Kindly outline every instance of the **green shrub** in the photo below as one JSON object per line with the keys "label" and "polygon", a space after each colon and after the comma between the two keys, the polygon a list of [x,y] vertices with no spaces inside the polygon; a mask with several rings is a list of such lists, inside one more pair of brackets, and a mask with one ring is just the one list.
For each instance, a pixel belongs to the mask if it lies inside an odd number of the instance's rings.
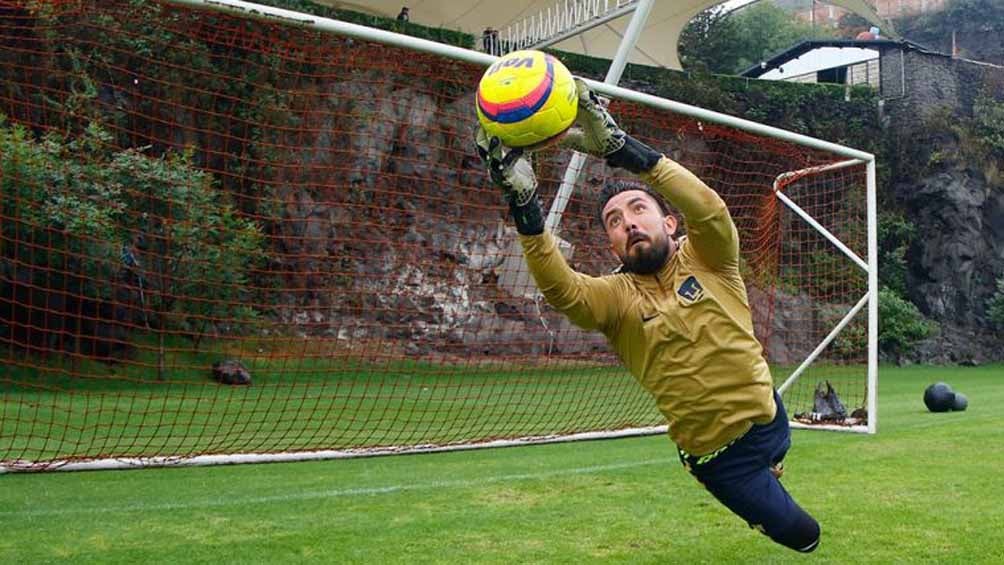
{"label": "green shrub", "polygon": [[992,155],[999,158],[1004,158],[1004,100],[999,100],[989,92],[984,91],[974,100],[973,111],[974,129],[980,140],[989,150]]}
{"label": "green shrub", "polygon": [[899,213],[893,212],[880,212],[878,216],[879,271],[880,283],[901,296],[906,294],[906,274],[907,270],[906,253],[916,234],[916,228],[914,224]]}
{"label": "green shrub", "polygon": [[992,297],[987,301],[988,313],[988,318],[992,326],[998,331],[1004,331],[1004,275],[996,280],[996,291]]}
{"label": "green shrub", "polygon": [[[0,191],[3,195],[2,240],[21,243],[0,249],[0,258],[15,260],[34,286],[96,300],[113,298],[115,283],[128,268],[145,281],[147,314],[155,314],[163,327],[184,331],[197,341],[221,319],[232,325],[252,321],[257,313],[247,305],[248,272],[263,255],[261,230],[252,222],[239,216],[214,183],[211,175],[192,166],[190,154],[169,153],[163,158],[148,157],[139,149],[112,152],[106,149],[109,135],[92,124],[79,139],[66,139],[51,132],[37,140],[23,126],[9,126],[0,114]],[[133,254],[139,267],[127,267],[126,254]]]}
{"label": "green shrub", "polygon": [[892,356],[899,362],[903,356],[911,352],[917,342],[930,336],[937,330],[937,325],[923,316],[914,304],[903,298],[892,289],[884,287],[879,291],[879,347],[882,352]]}
{"label": "green shrub", "polygon": [[150,158],[135,150],[126,150],[113,155],[108,169],[119,184],[129,188],[128,213],[121,218],[123,229],[132,234],[143,234],[147,248],[146,274],[157,291],[151,304],[171,325],[191,335],[197,347],[207,330],[221,323],[242,325],[256,318],[256,311],[247,304],[248,270],[262,258],[262,234],[254,223],[237,215],[233,207],[214,186],[212,175],[191,165],[191,154],[170,154],[164,158]]}

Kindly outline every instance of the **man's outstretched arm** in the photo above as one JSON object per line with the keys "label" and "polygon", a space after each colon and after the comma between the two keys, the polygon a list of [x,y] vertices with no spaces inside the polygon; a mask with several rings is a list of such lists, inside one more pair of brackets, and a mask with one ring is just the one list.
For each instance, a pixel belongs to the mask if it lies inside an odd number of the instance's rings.
{"label": "man's outstretched arm", "polygon": [[718,194],[686,168],[669,158],[663,157],[653,168],[640,174],[642,180],[657,191],[686,217],[688,240],[701,262],[713,269],[738,266],[739,248],[738,234],[725,203]]}
{"label": "man's outstretched arm", "polygon": [[520,240],[529,269],[540,290],[550,305],[564,314],[575,324],[583,329],[604,331],[616,324],[618,317],[617,297],[613,281],[608,278],[590,276],[574,271],[568,264],[558,248],[557,239],[547,231],[539,235],[521,235]]}
{"label": "man's outstretched arm", "polygon": [[689,240],[701,261],[711,268],[719,268],[737,264],[739,247],[736,229],[726,206],[720,196],[686,168],[625,133],[616,123],[597,97],[582,80],[576,79],[579,95],[579,110],[574,128],[564,138],[561,145],[605,159],[608,165],[635,173],[647,184],[657,191],[674,207],[679,210],[686,220]]}
{"label": "man's outstretched arm", "polygon": [[564,314],[579,327],[604,331],[614,325],[618,318],[618,297],[610,279],[590,276],[574,271],[567,263],[558,248],[556,238],[545,230],[543,210],[536,192],[537,183],[529,156],[518,149],[510,149],[501,144],[499,138],[488,138],[483,129],[478,128],[476,138],[478,154],[485,163],[493,183],[502,189],[504,199],[508,205],[518,232],[530,272],[548,303]]}

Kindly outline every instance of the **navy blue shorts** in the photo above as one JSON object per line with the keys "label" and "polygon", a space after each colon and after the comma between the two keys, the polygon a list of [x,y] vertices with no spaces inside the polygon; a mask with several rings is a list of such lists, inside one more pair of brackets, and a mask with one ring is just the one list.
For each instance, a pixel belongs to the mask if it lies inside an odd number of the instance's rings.
{"label": "navy blue shorts", "polygon": [[783,461],[791,444],[787,415],[779,395],[775,392],[777,411],[774,421],[763,425],[755,425],[744,435],[712,457],[696,457],[679,450],[681,462],[717,499],[752,527],[764,533],[777,542],[800,551],[811,551],[819,541],[819,525],[796,504],[771,471],[771,467]]}

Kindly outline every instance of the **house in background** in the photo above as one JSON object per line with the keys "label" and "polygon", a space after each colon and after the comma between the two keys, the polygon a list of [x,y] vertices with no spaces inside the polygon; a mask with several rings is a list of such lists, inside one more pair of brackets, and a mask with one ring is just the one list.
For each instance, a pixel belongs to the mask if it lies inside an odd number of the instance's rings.
{"label": "house in background", "polygon": [[925,59],[952,59],[949,55],[937,53],[910,41],[881,38],[866,38],[866,34],[861,34],[860,39],[828,39],[806,40],[742,72],[740,76],[770,80],[779,80],[806,83],[822,83],[848,85],[868,85],[878,90],[882,97],[901,96],[906,91],[905,76],[907,54],[915,55]]}
{"label": "house in background", "polygon": [[[806,40],[742,72],[740,76],[770,80],[779,80],[806,83],[826,83],[856,85],[864,83],[880,89],[880,52],[875,41],[839,40]],[[883,40],[883,47],[895,42]]]}
{"label": "house in background", "polygon": [[922,122],[933,112],[949,107],[960,115],[971,115],[974,100],[984,88],[993,89],[1004,83],[1004,66],[956,57],[928,49],[916,43],[904,40],[878,39],[832,40],[812,40],[804,41],[742,72],[741,76],[758,79],[847,85],[867,85],[877,90],[884,115],[899,127],[907,128]]}

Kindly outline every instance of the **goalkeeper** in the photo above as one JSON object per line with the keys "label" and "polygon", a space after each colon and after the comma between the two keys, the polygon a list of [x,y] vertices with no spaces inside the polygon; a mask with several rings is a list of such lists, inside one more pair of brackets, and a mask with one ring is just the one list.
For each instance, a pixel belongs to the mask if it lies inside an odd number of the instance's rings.
{"label": "goalkeeper", "polygon": [[[722,504],[776,542],[801,552],[813,552],[820,540],[820,525],[794,501],[778,481],[790,442],[788,419],[753,329],[749,304],[739,269],[738,233],[722,198],[688,170],[623,132],[584,82],[577,80],[579,108],[575,126],[566,133],[560,144],[606,160],[608,165],[635,173],[644,182],[613,182],[603,189],[598,202],[599,219],[622,266],[615,274],[595,278],[572,270],[558,250],[555,237],[544,229],[544,216],[536,192],[537,184],[528,154],[507,147],[478,128],[477,150],[510,207],[531,274],[548,302],[580,327],[602,332],[627,368],[652,396],[668,422],[669,437],[676,443],[681,462]],[[677,236],[678,221],[663,204],[663,198],[681,212],[687,223],[687,236]]]}

